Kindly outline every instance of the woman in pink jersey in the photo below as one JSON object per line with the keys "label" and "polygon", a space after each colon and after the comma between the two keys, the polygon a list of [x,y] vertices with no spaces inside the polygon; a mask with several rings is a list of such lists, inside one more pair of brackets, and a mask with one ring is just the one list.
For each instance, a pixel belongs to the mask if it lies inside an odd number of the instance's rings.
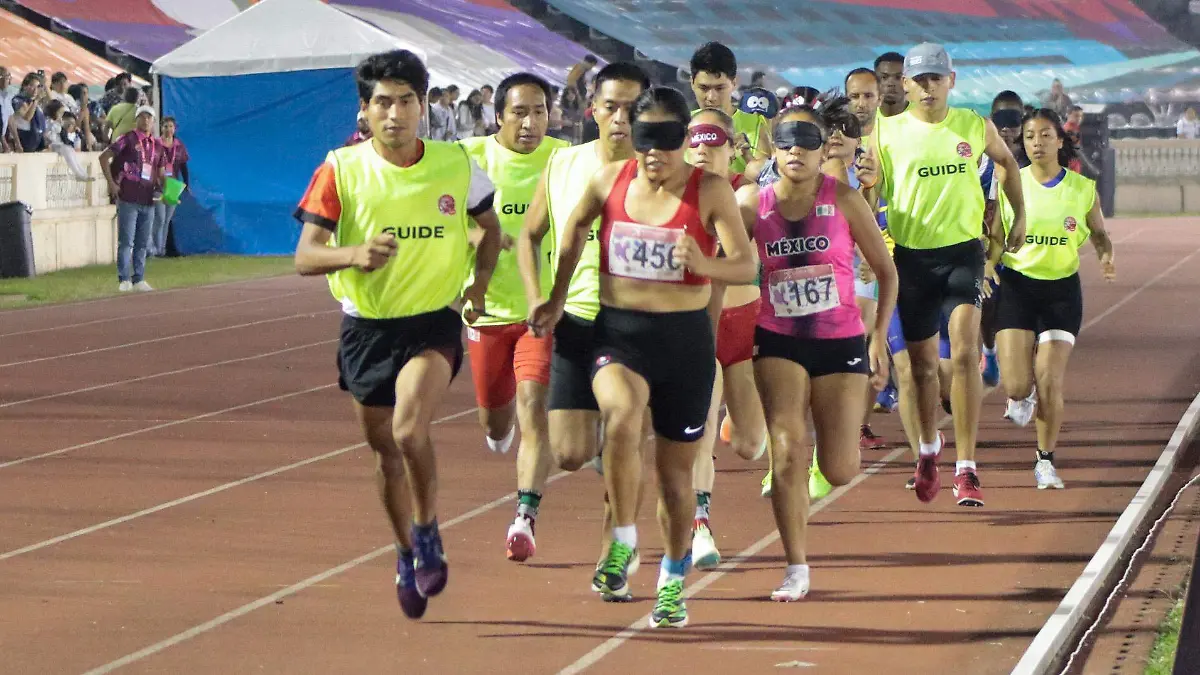
{"label": "woman in pink jersey", "polygon": [[[562,316],[566,293],[594,221],[599,218],[600,311],[596,319],[592,387],[605,424],[603,447],[604,477],[613,515],[612,543],[593,582],[606,600],[629,599],[629,578],[636,566],[638,543],[635,517],[642,468],[641,441],[644,414],[649,407],[656,438],[656,458],[665,548],[657,586],[658,598],[650,618],[651,627],[682,627],[688,622],[682,582],[690,566],[693,516],[692,467],[705,429],[716,366],[712,323],[706,310],[711,296],[710,279],[738,285],[753,281],[754,259],[730,181],[687,164],[684,157],[690,113],[683,95],[668,87],[655,87],[644,92],[634,104],[632,130],[636,159],[607,165],[595,175],[566,224],[553,290],[545,303],[532,307],[529,321],[535,332],[546,334]],[[726,255],[715,257],[718,236]]]}
{"label": "woman in pink jersey", "polygon": [[[792,107],[782,117],[774,135],[780,181],[761,189],[757,204],[743,205],[743,216],[759,251],[761,306],[755,336],[755,374],[763,403],[774,458],[772,504],[788,563],[784,583],[770,596],[777,601],[797,601],[808,593],[809,577],[805,548],[808,506],[807,461],[810,444],[805,421],[811,409],[820,468],[834,486],[847,484],[859,471],[859,428],[868,374],[875,389],[881,389],[888,379],[886,335],[897,292],[897,275],[869,205],[856,190],[821,172],[829,124],[810,107]],[[856,244],[879,280],[879,308],[868,353],[864,326],[855,300]]]}

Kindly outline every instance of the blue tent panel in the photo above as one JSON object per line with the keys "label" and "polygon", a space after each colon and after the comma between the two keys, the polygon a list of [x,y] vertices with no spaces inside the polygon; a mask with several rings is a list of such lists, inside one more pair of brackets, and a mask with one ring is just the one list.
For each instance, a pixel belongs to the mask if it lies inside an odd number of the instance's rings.
{"label": "blue tent panel", "polygon": [[176,212],[174,223],[176,244],[183,254],[220,253],[248,255],[277,255],[293,253],[301,227],[291,216],[315,170],[330,150],[340,146],[354,131],[358,104],[352,69],[329,69],[222,77],[162,78],[163,111],[177,119],[180,138],[189,150],[189,190]]}

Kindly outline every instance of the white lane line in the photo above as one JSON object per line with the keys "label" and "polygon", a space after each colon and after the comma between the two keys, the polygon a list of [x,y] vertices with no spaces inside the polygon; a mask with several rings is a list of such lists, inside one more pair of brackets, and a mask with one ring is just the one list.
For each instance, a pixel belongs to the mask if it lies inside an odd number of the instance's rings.
{"label": "white lane line", "polygon": [[[558,675],[575,675],[594,665],[604,657],[647,628],[650,615],[646,614],[617,635],[611,638],[559,672]],[[701,579],[687,590],[685,595],[690,598],[776,541],[780,537],[777,530],[770,533]],[[907,447],[901,447],[857,476],[848,484],[838,488],[811,509],[810,516],[816,513],[879,470],[890,461],[911,450]],[[1144,283],[1116,303],[1108,310],[1093,318],[1081,327],[1081,333],[1095,325],[1159,280],[1200,252],[1200,247],[1182,260]],[[939,427],[951,418],[946,417],[939,422]],[[985,397],[990,390],[985,390]]]}
{"label": "white lane line", "polygon": [[190,313],[198,311],[223,308],[255,303],[279,300],[284,298],[313,293],[311,291],[297,291],[283,294],[216,304],[204,305],[168,310],[146,314],[138,314],[100,319],[70,324],[66,324],[42,328],[25,330],[7,333],[0,333],[1,338],[27,335],[121,321],[155,317],[181,313]]}
{"label": "white lane line", "polygon": [[[395,545],[390,543],[370,552],[249,603],[243,605],[210,620],[106,664],[88,671],[83,675],[103,675],[138,661],[215,629],[263,607],[271,605],[277,601],[319,584],[335,576],[395,551]],[[449,520],[439,526],[445,530],[475,518],[516,499],[516,493],[510,493]],[[560,472],[548,478],[547,485],[573,474],[566,472]]]}
{"label": "white lane line", "polygon": [[[395,548],[390,544],[381,548],[318,574],[275,593],[237,608],[220,616],[86,673],[83,675],[103,675],[208,632],[258,609],[375,559]],[[696,592],[701,584],[707,587],[749,558],[769,546],[779,536],[776,530],[740,553],[735,559],[725,563],[702,579],[689,590],[689,597]],[[809,513],[816,513],[890,462],[911,450],[906,446],[897,449],[856,477],[851,482],[832,491],[826,499],[814,505]],[[444,527],[476,516],[514,499],[516,494],[510,494],[447,523]],[[620,635],[632,630],[631,636],[647,623],[649,617],[644,617]],[[1155,277],[1138,288],[1123,300],[1122,304],[1158,279]],[[1093,326],[1110,313],[1106,313],[1084,324],[1081,331]],[[569,474],[564,472],[550,477],[547,484]],[[628,636],[604,652],[605,655],[620,646]],[[614,637],[596,649],[598,650],[618,638]],[[580,672],[569,667],[562,672]],[[588,659],[586,654],[580,661]]]}
{"label": "white lane line", "polygon": [[[50,311],[59,309],[68,311],[75,307],[83,305],[101,304],[117,301],[126,301],[133,302],[138,299],[151,298],[203,290],[228,287],[238,285],[294,279],[294,275],[288,274],[278,275],[235,280],[202,285],[156,290],[151,294],[135,293],[125,293],[104,297],[88,299],[62,303],[46,304],[33,307],[17,308],[0,312],[0,316],[7,314],[14,315]],[[270,287],[262,290],[272,290]],[[263,283],[264,288],[268,285]]]}
{"label": "white lane line", "polygon": [[[335,457],[365,447],[366,443],[360,442],[320,455],[309,458],[216,486],[212,488],[163,503],[129,514],[0,554],[0,562],[9,559],[128,522],[250,483]],[[471,408],[434,420],[432,424],[438,424],[459,418],[474,413],[478,408]]]}
{"label": "white lane line", "polygon": [[0,363],[0,368],[4,368],[31,364],[72,357],[105,352],[137,346],[162,342],[176,339],[209,334],[301,318],[309,318],[334,313],[342,313],[339,309],[318,311],[306,312],[245,323],[143,340],[105,347],[14,362]]}
{"label": "white lane line", "polygon": [[1151,516],[1151,511],[1170,478],[1182,453],[1200,424],[1200,394],[1198,394],[1183,415],[1166,447],[1141,486],[1063,599],[1037,634],[1012,671],[1012,675],[1035,675],[1047,672],[1067,648],[1067,641],[1086,617],[1087,610],[1098,597],[1103,586],[1113,573],[1128,547],[1132,544],[1134,535]]}
{"label": "white lane line", "polygon": [[70,452],[130,437],[149,432],[168,428],[225,414],[231,412],[307,394],[338,386],[335,384],[327,384],[285,394],[263,399],[194,416],[154,425],[63,448],[56,450],[0,463],[0,470],[32,461],[60,455]]}
{"label": "white lane line", "polygon": [[336,343],[335,339],[316,342],[254,355],[204,364],[122,380],[47,395],[8,402],[0,403],[0,409],[28,403],[43,401],[129,384],[220,366],[250,361],[306,349],[317,346],[326,345]]}

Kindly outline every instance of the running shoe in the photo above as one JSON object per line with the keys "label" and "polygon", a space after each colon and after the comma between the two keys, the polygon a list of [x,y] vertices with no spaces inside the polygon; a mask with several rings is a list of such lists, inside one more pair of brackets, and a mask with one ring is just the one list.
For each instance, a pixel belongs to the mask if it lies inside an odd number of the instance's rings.
{"label": "running shoe", "polygon": [[860,448],[864,450],[877,450],[886,448],[887,444],[882,437],[875,434],[869,424],[863,424],[860,430]]}
{"label": "running shoe", "polygon": [[630,590],[628,584],[631,563],[637,553],[635,549],[613,540],[610,545],[606,558],[597,571],[594,580],[595,584],[605,601],[622,601],[630,598]]}
{"label": "running shoe", "polygon": [[817,501],[824,498],[833,490],[833,486],[826,479],[821,472],[818,464],[816,447],[814,450],[812,464],[809,471],[809,478],[808,485],[810,500]]}
{"label": "running shoe", "polygon": [[[627,577],[631,576],[637,572],[640,566],[640,556],[639,552],[635,550],[632,558],[628,566]],[[601,593],[600,578],[600,572],[604,563],[597,564],[591,586],[591,590],[596,593]],[[610,598],[609,601],[632,600],[632,596],[625,598]]]}
{"label": "running shoe", "polygon": [[403,557],[398,556],[395,582],[398,601],[405,616],[411,619],[420,619],[427,609],[427,598],[420,593],[417,587],[413,558],[411,556]]}
{"label": "running shoe", "polygon": [[518,515],[508,529],[506,540],[506,553],[509,560],[516,562],[523,562],[534,555],[536,548],[534,532],[535,526],[534,520],[524,515]]}
{"label": "running shoe", "polygon": [[681,628],[687,625],[688,617],[684,594],[683,580],[679,578],[665,582],[657,591],[657,601],[650,615],[649,624],[650,628]]}
{"label": "running shoe", "polygon": [[727,414],[721,422],[719,433],[719,437],[722,442],[731,443],[732,433],[733,432],[731,419]]}
{"label": "running shoe", "polygon": [[761,481],[761,496],[764,498],[770,498],[772,494],[773,480],[773,475],[771,469],[767,472]]}
{"label": "running shoe", "polygon": [[958,506],[977,507],[984,506],[980,482],[975,471],[968,470],[956,475],[953,482],[953,493],[957,499]]}
{"label": "running shoe", "polygon": [[694,521],[692,546],[693,563],[695,568],[701,570],[709,570],[714,569],[721,563],[721,557],[714,540],[708,521],[704,519],[698,519]]}
{"label": "running shoe", "polygon": [[953,415],[951,400],[947,398],[942,398],[941,403],[944,410],[947,415]]}
{"label": "running shoe", "polygon": [[915,490],[916,482],[915,476],[909,478],[904,486],[908,490]]}
{"label": "running shoe", "polygon": [[1064,484],[1057,474],[1055,467],[1050,460],[1041,459],[1036,462],[1034,470],[1038,490],[1042,490],[1050,488],[1059,489],[1064,489]]}
{"label": "running shoe", "polygon": [[998,385],[1000,380],[1000,374],[997,354],[984,354],[981,361],[983,361],[981,371],[984,384],[989,387],[994,387]]}
{"label": "running shoe", "polygon": [[940,477],[937,463],[945,443],[944,434],[938,431],[939,447],[938,452],[933,455],[926,455],[922,454],[919,458],[914,478],[914,489],[919,500],[926,503],[933,501],[941,488]]}
{"label": "running shoe", "polygon": [[434,597],[443,591],[448,581],[448,565],[439,531],[435,522],[424,534],[415,524],[412,529],[412,536],[414,547],[414,569],[417,589],[424,597]]}
{"label": "running shoe", "polygon": [[782,584],[771,593],[771,600],[778,602],[793,602],[806,598],[810,587],[809,568],[806,564],[797,570],[787,574]]}
{"label": "running shoe", "polygon": [[898,392],[894,384],[890,383],[882,390],[878,394],[873,408],[874,412],[889,414],[893,412],[896,408],[898,404]]}
{"label": "running shoe", "polygon": [[1036,388],[1035,386],[1027,398],[1019,400],[1008,399],[1006,411],[1002,417],[1011,421],[1019,427],[1025,427],[1031,422],[1035,414],[1037,397],[1036,396]]}

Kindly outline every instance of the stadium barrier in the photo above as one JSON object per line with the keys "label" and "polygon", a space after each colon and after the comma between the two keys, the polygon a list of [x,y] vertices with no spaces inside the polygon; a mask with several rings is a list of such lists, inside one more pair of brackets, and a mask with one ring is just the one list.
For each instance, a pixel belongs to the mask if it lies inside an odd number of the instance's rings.
{"label": "stadium barrier", "polygon": [[20,201],[32,208],[32,241],[36,274],[95,264],[115,264],[116,235],[115,206],[109,203],[107,183],[101,178],[98,153],[78,153],[79,161],[96,180],[89,182],[78,182],[56,152],[22,154],[8,153],[0,154],[0,203]]}

